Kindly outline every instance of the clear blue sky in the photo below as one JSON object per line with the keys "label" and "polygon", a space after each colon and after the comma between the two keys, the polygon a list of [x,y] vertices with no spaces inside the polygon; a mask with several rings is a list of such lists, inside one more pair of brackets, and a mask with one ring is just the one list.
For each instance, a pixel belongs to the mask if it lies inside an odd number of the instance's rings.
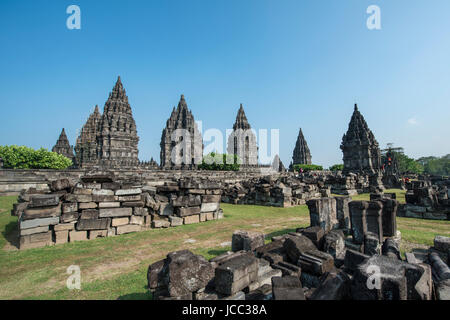
{"label": "clear blue sky", "polygon": [[[299,128],[303,129],[315,163],[327,166],[343,162],[339,146],[356,102],[382,147],[390,142],[403,147],[408,155],[415,157],[434,155],[441,156],[450,153],[450,0],[383,1],[377,0],[314,1],[288,0],[149,0],[145,1],[53,0],[41,1],[1,0],[0,5],[0,104],[1,108],[0,143],[52,148],[64,126],[71,144],[75,144],[76,135],[97,103],[101,110],[119,74],[128,94],[138,129],[140,158],[145,161],[152,156],[159,162],[161,132],[172,109],[183,92],[196,120],[203,120],[203,129],[217,128],[223,131],[233,125],[239,106],[242,102],[250,123],[254,129],[280,129],[280,156],[285,165],[289,165]],[[81,7],[81,30],[67,30],[66,25],[66,7],[73,3]],[[380,5],[382,30],[369,31],[366,26],[367,7],[372,4]]]}

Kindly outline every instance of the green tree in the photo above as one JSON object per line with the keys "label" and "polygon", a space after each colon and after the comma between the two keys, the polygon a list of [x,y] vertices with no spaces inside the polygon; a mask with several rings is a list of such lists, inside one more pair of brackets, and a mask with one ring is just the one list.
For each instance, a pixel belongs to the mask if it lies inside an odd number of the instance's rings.
{"label": "green tree", "polygon": [[240,163],[238,155],[219,154],[219,153],[212,152],[202,158],[202,163],[197,167],[202,170],[225,171],[239,171],[240,167]]}
{"label": "green tree", "polygon": [[332,166],[328,169],[331,171],[342,171],[344,169],[344,165],[342,164],[336,164]]}
{"label": "green tree", "polygon": [[294,167],[294,171],[300,171],[300,169],[303,169],[304,172],[313,171],[322,171],[323,169],[323,167],[319,165],[315,165],[311,164],[312,165],[302,164],[296,164],[292,167]]}
{"label": "green tree", "polygon": [[19,146],[13,145],[11,146],[0,146],[0,158],[2,158],[4,163],[4,168],[15,169],[66,169],[72,165],[72,160],[69,159],[57,153],[49,151],[43,148],[37,150],[24,146]]}

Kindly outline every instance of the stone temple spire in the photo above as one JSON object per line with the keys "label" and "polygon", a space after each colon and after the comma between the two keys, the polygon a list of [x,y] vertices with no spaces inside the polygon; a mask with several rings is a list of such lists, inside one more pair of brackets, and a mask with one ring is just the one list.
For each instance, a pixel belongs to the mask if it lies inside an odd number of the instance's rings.
{"label": "stone temple spire", "polygon": [[103,114],[100,113],[97,105],[94,111],[90,116],[83,128],[80,135],[77,140],[76,151],[77,163],[79,167],[88,167],[97,166],[105,168],[113,168],[134,167],[139,165],[138,154],[138,139],[136,126],[126,92],[119,76],[105,104]]}
{"label": "stone temple spire", "polygon": [[256,138],[255,134],[251,128],[244,111],[243,105],[241,103],[237,114],[235,122],[233,126],[233,131],[230,135],[228,139],[227,153],[237,155],[239,160],[239,163],[243,165],[258,165],[258,148],[256,142]]}
{"label": "stone temple spire", "polygon": [[[160,160],[161,167],[167,169],[191,169],[196,168],[197,164],[201,163],[203,149],[202,138],[192,113],[189,109],[185,99],[184,95],[181,95],[177,108],[172,110],[170,117],[167,121],[162,133],[160,147],[161,147]],[[174,151],[175,146],[177,149]]]}
{"label": "stone temple spire", "polygon": [[73,146],[70,145],[69,141],[65,132],[65,129],[63,128],[58,140],[57,141],[55,145],[52,149],[52,152],[55,152],[64,156],[70,159],[74,162],[75,161],[74,156],[73,150]]}
{"label": "stone temple spire", "polygon": [[311,154],[309,148],[305,139],[301,127],[299,133],[293,153],[293,163],[294,165],[299,164],[312,164]]}
{"label": "stone temple spire", "polygon": [[373,174],[379,172],[381,165],[381,154],[378,143],[375,138],[373,133],[369,128],[364,118],[358,109],[358,107],[355,103],[354,111],[350,121],[347,133],[343,137],[341,147],[340,147],[343,152],[344,169],[344,173],[352,172],[357,173],[364,173]]}

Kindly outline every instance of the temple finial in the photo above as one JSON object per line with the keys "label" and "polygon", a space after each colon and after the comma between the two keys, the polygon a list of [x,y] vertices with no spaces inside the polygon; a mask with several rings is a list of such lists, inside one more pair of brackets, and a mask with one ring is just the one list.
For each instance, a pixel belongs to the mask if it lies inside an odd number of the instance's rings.
{"label": "temple finial", "polygon": [[355,103],[354,107],[354,111],[358,111],[358,107],[356,103]]}

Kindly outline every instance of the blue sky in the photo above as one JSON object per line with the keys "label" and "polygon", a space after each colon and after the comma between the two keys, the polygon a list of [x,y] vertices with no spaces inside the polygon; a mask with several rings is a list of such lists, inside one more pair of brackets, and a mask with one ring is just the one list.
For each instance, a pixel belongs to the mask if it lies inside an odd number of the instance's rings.
{"label": "blue sky", "polygon": [[[101,110],[119,74],[125,86],[137,125],[141,160],[147,160],[152,156],[159,162],[161,132],[172,109],[183,93],[196,119],[202,121],[203,129],[216,128],[224,131],[233,125],[239,106],[242,102],[250,123],[254,129],[280,129],[280,156],[285,165],[289,164],[300,126],[309,145],[314,163],[326,166],[343,162],[339,146],[356,102],[382,148],[390,142],[403,147],[408,155],[415,157],[434,155],[441,156],[450,153],[450,18],[450,2],[446,0],[385,1],[377,0],[314,1],[286,0],[185,0],[109,1],[1,0],[0,5],[0,109],[0,145],[12,144],[52,148],[64,126],[71,144],[75,144],[76,135],[97,103]],[[66,26],[66,7],[76,3],[81,9],[81,30],[69,30]],[[373,3],[381,8],[381,30],[367,30],[367,7]]]}

